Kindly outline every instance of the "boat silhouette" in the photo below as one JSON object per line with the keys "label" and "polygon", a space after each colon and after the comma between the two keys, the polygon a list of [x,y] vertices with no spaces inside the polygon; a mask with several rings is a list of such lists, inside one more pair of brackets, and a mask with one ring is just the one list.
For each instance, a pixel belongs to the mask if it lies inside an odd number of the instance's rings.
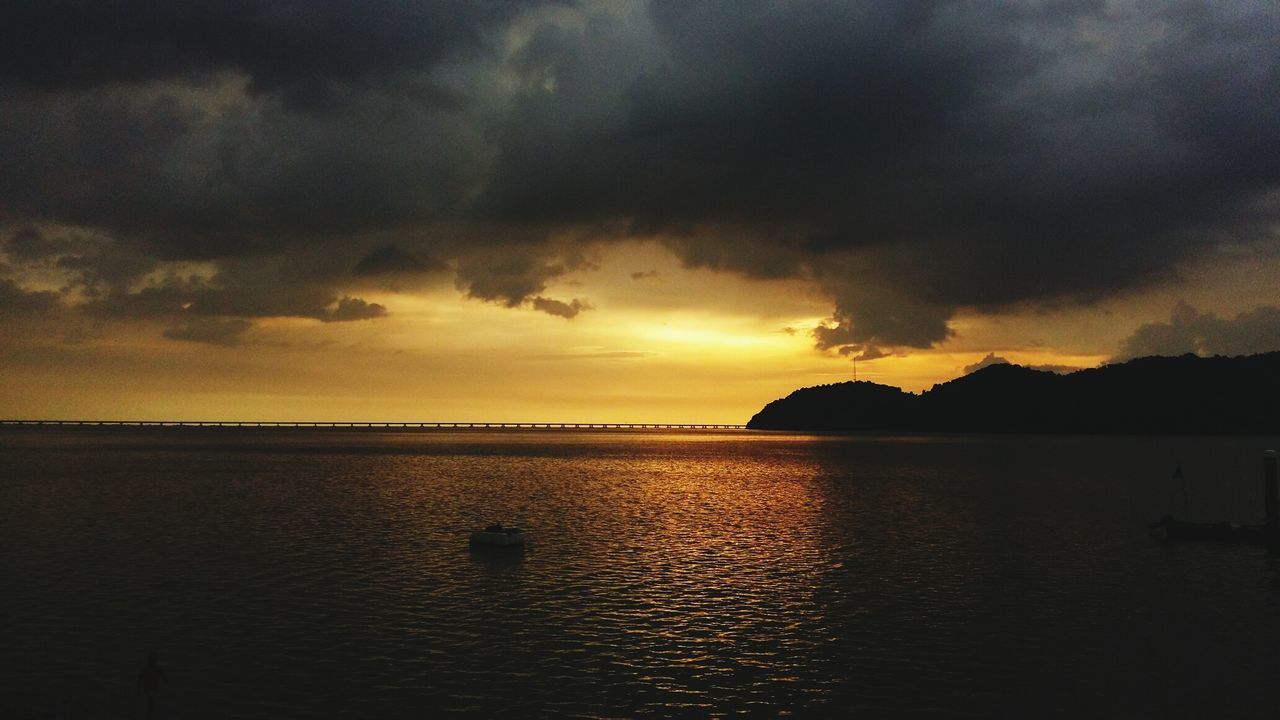
{"label": "boat silhouette", "polygon": [[470,546],[475,547],[523,547],[525,543],[523,531],[519,528],[504,527],[501,523],[490,525],[483,529],[473,531],[470,536]]}
{"label": "boat silhouette", "polygon": [[1280,545],[1280,503],[1277,490],[1277,458],[1275,450],[1267,450],[1263,456],[1263,480],[1265,519],[1263,524],[1244,525],[1227,521],[1209,522],[1193,522],[1189,520],[1189,502],[1185,476],[1179,463],[1173,474],[1173,479],[1183,481],[1184,511],[1188,519],[1179,520],[1168,514],[1149,526],[1152,533],[1171,541],[1203,541],[1234,544],[1242,544],[1275,546]]}

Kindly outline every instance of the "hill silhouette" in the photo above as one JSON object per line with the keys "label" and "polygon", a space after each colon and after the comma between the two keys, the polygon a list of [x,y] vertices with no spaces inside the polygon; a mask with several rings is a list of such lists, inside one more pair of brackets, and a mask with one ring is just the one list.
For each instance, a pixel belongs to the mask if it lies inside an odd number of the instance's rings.
{"label": "hill silhouette", "polygon": [[1280,409],[1274,406],[1280,391],[1280,352],[1238,357],[1148,357],[1062,375],[1009,364],[992,365],[936,386],[918,395],[871,382],[848,382],[801,389],[768,404],[748,422],[747,428],[776,430],[912,432],[1187,434],[1239,434],[1280,432]]}

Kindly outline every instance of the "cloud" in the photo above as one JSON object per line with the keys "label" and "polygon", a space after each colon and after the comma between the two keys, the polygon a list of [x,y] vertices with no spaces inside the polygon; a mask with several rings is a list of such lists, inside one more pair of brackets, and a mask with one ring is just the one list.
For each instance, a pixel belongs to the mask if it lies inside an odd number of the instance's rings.
{"label": "cloud", "polygon": [[253,326],[253,321],[238,319],[209,318],[196,318],[177,327],[169,328],[163,331],[163,336],[168,339],[230,347],[241,345],[246,334]]}
{"label": "cloud", "polygon": [[29,262],[38,261],[58,254],[68,249],[69,245],[63,238],[51,237],[35,226],[25,226],[13,230],[5,240],[3,248],[9,256],[20,262]]}
{"label": "cloud", "polygon": [[878,292],[868,292],[862,288],[841,288],[836,293],[836,310],[829,322],[833,324],[816,326],[813,330],[817,349],[824,350],[846,344],[861,345],[880,345],[915,348],[927,348],[953,334],[947,323],[950,313],[947,307],[918,300],[908,294],[893,300]]}
{"label": "cloud", "polygon": [[195,315],[253,318],[276,317],[295,317],[316,319],[325,322],[337,322],[377,318],[387,314],[386,307],[351,296],[335,297],[326,287],[301,285],[284,287],[273,290],[240,282],[233,282],[223,286],[207,287],[193,294],[191,300],[184,304],[184,312]]}
{"label": "cloud", "polygon": [[353,271],[356,276],[370,276],[394,274],[418,274],[438,271],[447,268],[445,264],[431,258],[423,259],[392,244],[379,247],[363,257],[355,266]]}
{"label": "cloud", "polygon": [[630,274],[631,279],[637,281],[652,278],[657,278],[661,276],[661,273],[655,269],[652,269],[648,271],[635,271]]}
{"label": "cloud", "polygon": [[341,322],[379,318],[389,314],[385,306],[348,295],[337,296],[323,284],[294,282],[272,285],[270,271],[260,275],[221,273],[211,277],[169,275],[137,288],[113,288],[96,296],[83,306],[84,311],[96,317],[187,321],[192,318],[239,318],[298,317],[330,322]]}
{"label": "cloud", "polygon": [[545,290],[548,282],[574,269],[590,266],[581,252],[570,251],[567,255],[554,254],[553,250],[536,246],[522,246],[485,249],[464,255],[457,263],[457,284],[472,298],[499,303],[511,308],[517,307]]}
{"label": "cloud", "polygon": [[986,367],[994,365],[1011,364],[1010,361],[1003,357],[995,355],[994,353],[990,353],[978,362],[963,367],[963,374],[969,374]]}
{"label": "cloud", "polygon": [[[1013,305],[1093,301],[1152,283],[1224,242],[1263,242],[1280,215],[1273,198],[1280,180],[1280,56],[1268,51],[1280,33],[1280,7],[1247,2],[961,4],[898,2],[778,3],[761,0],[655,0],[645,3],[196,0],[179,4],[149,0],[94,3],[20,0],[0,5],[0,207],[11,232],[4,244],[8,262],[24,266],[56,261],[101,307],[138,301],[190,304],[187,312],[211,317],[326,316],[346,291],[382,274],[455,268],[457,288],[469,297],[517,308],[544,294],[549,283],[584,265],[574,253],[586,244],[630,237],[659,240],[689,266],[759,278],[800,278],[815,282],[831,300],[831,320],[814,334],[818,347],[927,348],[947,339],[957,309],[996,312]],[[211,263],[207,287],[140,287],[170,263]],[[76,227],[97,249],[63,245],[45,227]]]}
{"label": "cloud", "polygon": [[859,345],[855,344],[841,347],[839,351],[841,355],[852,355],[854,360],[870,361],[890,356],[892,354],[882,349],[872,345]]}
{"label": "cloud", "polygon": [[[1249,204],[1280,180],[1280,153],[1269,139],[1280,135],[1280,59],[1257,52],[1280,27],[1280,11],[1246,3],[1165,6],[1077,2],[1011,6],[895,3],[776,3],[734,2],[654,2],[643,21],[600,22],[581,33],[549,32],[527,48],[527,62],[555,75],[555,91],[522,95],[502,138],[497,173],[483,194],[484,207],[503,217],[531,221],[625,217],[641,232],[665,233],[688,264],[760,277],[815,275],[836,301],[836,320],[854,341],[925,348],[948,337],[948,321],[959,306],[991,310],[1025,301],[1089,300],[1152,280],[1230,231],[1246,238],[1264,225]],[[649,33],[642,49],[631,44],[639,26]]]}
{"label": "cloud", "polygon": [[581,311],[593,309],[591,305],[585,301],[576,298],[567,303],[553,299],[539,296],[532,298],[531,303],[534,309],[554,316],[571,319],[577,316]]}
{"label": "cloud", "polygon": [[[963,368],[963,374],[969,374],[981,369],[994,365],[1013,364],[1007,359],[989,352],[984,358]],[[1082,368],[1077,367],[1049,364],[1042,365],[1029,365],[1023,366],[1029,369],[1060,374],[1071,373]]]}
{"label": "cloud", "polygon": [[1151,355],[1173,356],[1189,353],[1207,356],[1216,355],[1243,355],[1280,350],[1280,306],[1260,306],[1251,311],[1240,313],[1233,319],[1223,319],[1212,313],[1202,313],[1183,300],[1175,306],[1168,323],[1155,322],[1143,325],[1122,342],[1121,348],[1114,360],[1119,361]]}
{"label": "cloud", "polygon": [[334,92],[343,84],[385,82],[406,70],[428,67],[456,55],[465,57],[483,48],[488,30],[536,3],[516,0],[476,3],[424,3],[401,0],[316,0],[312,1],[194,0],[177,5],[161,0],[126,0],[104,3],[88,3],[63,0],[15,0],[0,7],[0,81],[45,91],[67,91],[116,82],[139,83],[177,78],[197,81],[217,72],[244,72],[259,91],[285,91],[301,99]]}
{"label": "cloud", "polygon": [[339,300],[334,308],[317,318],[325,322],[343,322],[374,319],[387,315],[387,310],[382,304],[370,303],[360,298],[345,296]]}
{"label": "cloud", "polygon": [[58,295],[52,292],[44,291],[31,291],[23,289],[11,280],[4,278],[0,278],[0,314],[20,314],[44,312],[54,309],[58,303]]}

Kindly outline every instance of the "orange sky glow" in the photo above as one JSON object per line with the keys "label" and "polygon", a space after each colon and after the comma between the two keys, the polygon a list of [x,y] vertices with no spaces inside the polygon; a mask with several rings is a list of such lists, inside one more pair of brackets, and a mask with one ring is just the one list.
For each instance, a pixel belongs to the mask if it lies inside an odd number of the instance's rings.
{"label": "orange sky glow", "polygon": [[[77,320],[52,336],[16,338],[0,354],[9,381],[0,400],[0,416],[23,419],[64,419],[356,421],[663,422],[743,423],[764,404],[799,387],[852,380],[856,366],[847,356],[815,350],[811,329],[829,314],[829,302],[812,284],[797,280],[752,280],[728,273],[689,269],[655,243],[629,243],[599,249],[589,268],[548,288],[553,295],[582,298],[591,306],[572,319],[465,298],[448,282],[363,292],[366,298],[390,308],[388,316],[354,323],[324,323],[295,317],[266,320],[234,347],[182,342],[162,337],[158,326],[139,322]],[[1142,322],[1161,319],[1179,297],[1232,298],[1245,307],[1265,285],[1265,268],[1225,270],[1205,264],[1194,283],[1153,288],[1107,304],[986,314],[972,310],[952,319],[953,336],[933,349],[899,349],[882,358],[856,363],[857,378],[919,391],[957,376],[989,354],[1031,366],[1093,367],[1110,359],[1125,336]]]}

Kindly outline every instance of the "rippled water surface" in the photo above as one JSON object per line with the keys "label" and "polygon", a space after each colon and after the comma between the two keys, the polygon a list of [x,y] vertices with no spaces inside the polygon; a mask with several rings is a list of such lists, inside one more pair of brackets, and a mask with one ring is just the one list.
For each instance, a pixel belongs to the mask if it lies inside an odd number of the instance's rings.
{"label": "rippled water surface", "polygon": [[[133,686],[147,650],[159,649],[164,673],[158,717],[412,717],[449,712],[482,717],[792,715],[1074,717],[1273,717],[1280,706],[1280,582],[1275,559],[1259,548],[1162,544],[1147,537],[1145,524],[1184,505],[1180,488],[1168,479],[1175,461],[1187,469],[1196,519],[1261,517],[1260,452],[1275,442],[1256,438],[847,438],[745,433],[571,432],[375,432],[171,430],[0,431],[0,717],[141,717]],[[472,553],[467,530],[495,521],[525,527],[531,544],[523,553]]]}

